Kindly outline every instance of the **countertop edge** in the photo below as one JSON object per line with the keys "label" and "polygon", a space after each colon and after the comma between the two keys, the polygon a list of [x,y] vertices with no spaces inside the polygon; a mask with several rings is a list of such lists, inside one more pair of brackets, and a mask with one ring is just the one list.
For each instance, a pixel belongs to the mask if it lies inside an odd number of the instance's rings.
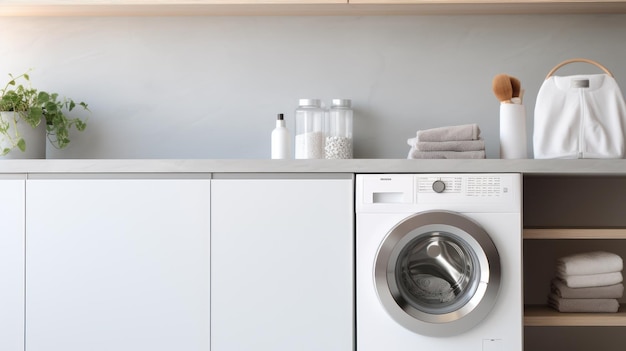
{"label": "countertop edge", "polygon": [[46,160],[0,160],[0,174],[71,173],[521,173],[531,175],[626,175],[626,159],[598,159],[546,160],[524,159],[514,160],[492,159],[470,160],[418,160],[396,159],[359,159],[337,160],[279,160],[257,159],[50,159]]}

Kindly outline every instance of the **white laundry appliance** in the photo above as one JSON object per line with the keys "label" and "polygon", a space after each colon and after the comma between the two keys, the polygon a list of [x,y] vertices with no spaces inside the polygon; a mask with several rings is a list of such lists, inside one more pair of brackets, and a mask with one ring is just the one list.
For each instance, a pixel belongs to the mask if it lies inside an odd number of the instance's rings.
{"label": "white laundry appliance", "polygon": [[356,181],[356,351],[394,350],[399,351],[431,350],[446,351],[521,351],[523,340],[521,174],[358,174]]}

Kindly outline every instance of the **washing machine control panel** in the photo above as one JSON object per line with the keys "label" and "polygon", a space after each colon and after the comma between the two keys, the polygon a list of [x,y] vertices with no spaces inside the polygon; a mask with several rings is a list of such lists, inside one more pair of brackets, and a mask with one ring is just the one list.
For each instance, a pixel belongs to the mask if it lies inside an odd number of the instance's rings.
{"label": "washing machine control panel", "polygon": [[362,212],[372,211],[379,212],[412,212],[444,208],[454,211],[490,212],[497,213],[518,211],[521,207],[521,178],[519,174],[498,174],[480,173],[476,174],[450,173],[438,174],[371,174],[357,175],[356,182],[356,199],[357,211]]}
{"label": "washing machine control panel", "polygon": [[493,176],[474,175],[462,177],[458,176],[446,177],[417,177],[417,192],[422,194],[433,193],[454,193],[472,197],[497,197],[509,190],[501,184],[501,177]]}
{"label": "washing machine control panel", "polygon": [[502,192],[507,192],[508,188],[501,186],[501,177],[493,177],[486,176],[482,177],[467,177],[467,184],[466,195],[471,196],[500,196]]}
{"label": "washing machine control panel", "polygon": [[445,192],[446,193],[461,193],[462,189],[462,177],[417,177],[417,193],[432,193],[434,192],[439,193]]}

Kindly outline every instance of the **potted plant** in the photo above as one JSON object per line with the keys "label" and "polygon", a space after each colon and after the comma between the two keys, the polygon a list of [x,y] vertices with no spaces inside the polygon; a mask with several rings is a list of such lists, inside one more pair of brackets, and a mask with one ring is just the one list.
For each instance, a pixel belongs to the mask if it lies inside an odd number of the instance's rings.
{"label": "potted plant", "polygon": [[[73,127],[80,131],[86,129],[86,122],[78,118],[69,117],[66,113],[71,111],[78,106],[89,112],[87,104],[83,102],[77,103],[67,97],[60,98],[59,94],[40,91],[31,87],[28,72],[17,76],[9,75],[10,79],[0,92],[0,157],[9,158],[45,158],[45,134],[55,148],[64,148],[70,143],[69,132]],[[18,84],[21,79],[26,85]]]}

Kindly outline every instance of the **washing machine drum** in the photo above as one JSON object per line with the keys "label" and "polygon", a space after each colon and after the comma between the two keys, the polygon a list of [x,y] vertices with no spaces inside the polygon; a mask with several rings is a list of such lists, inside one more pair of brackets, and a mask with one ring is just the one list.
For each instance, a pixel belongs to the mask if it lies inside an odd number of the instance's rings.
{"label": "washing machine drum", "polygon": [[388,233],[378,249],[374,270],[375,285],[379,299],[385,309],[394,320],[411,331],[424,335],[437,336],[447,336],[460,334],[474,327],[486,317],[495,303],[500,285],[500,258],[496,247],[487,232],[477,223],[471,219],[458,213],[446,211],[431,211],[419,213],[407,218],[397,225]]}

